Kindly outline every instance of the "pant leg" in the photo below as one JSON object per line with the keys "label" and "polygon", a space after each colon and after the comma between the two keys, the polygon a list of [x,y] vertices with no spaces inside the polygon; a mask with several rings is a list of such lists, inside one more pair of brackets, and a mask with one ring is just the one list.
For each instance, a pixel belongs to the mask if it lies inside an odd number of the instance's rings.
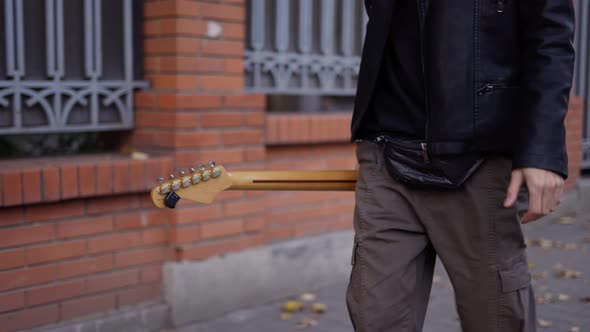
{"label": "pant leg", "polygon": [[508,209],[502,207],[511,175],[511,162],[507,159],[498,158],[487,161],[462,190],[442,192],[412,192],[422,198],[424,208],[419,211],[434,247],[440,257],[448,272],[455,291],[457,308],[464,332],[532,332],[536,329],[535,305],[526,255],[524,240],[516,207]]}
{"label": "pant leg", "polygon": [[356,188],[356,202],[354,218],[355,236],[353,258],[353,266],[347,293],[347,304],[351,320],[357,332],[417,332],[422,330],[423,323],[431,287],[435,258],[435,253],[413,208],[403,191],[404,189],[389,178],[382,166],[382,158],[377,145],[369,142],[359,143],[357,152],[360,168]]}

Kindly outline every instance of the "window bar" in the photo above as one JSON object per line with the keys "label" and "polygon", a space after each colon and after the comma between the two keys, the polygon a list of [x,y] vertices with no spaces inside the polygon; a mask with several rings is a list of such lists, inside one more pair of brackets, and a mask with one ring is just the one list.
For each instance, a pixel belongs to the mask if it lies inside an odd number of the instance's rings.
{"label": "window bar", "polygon": [[320,38],[321,50],[324,55],[332,55],[334,52],[334,46],[333,42],[334,32],[334,9],[335,5],[334,0],[322,0],[321,5],[321,33]]}
{"label": "window bar", "polygon": [[[313,0],[299,0],[299,30],[298,35],[299,49],[302,54],[306,55],[312,53],[313,24]],[[310,88],[309,77],[309,66],[304,64],[301,68],[301,88],[306,89]]]}
{"label": "window bar", "polygon": [[129,126],[133,123],[132,112],[131,112],[133,105],[133,96],[132,92],[133,86],[133,68],[134,70],[133,61],[133,23],[132,12],[133,8],[132,0],[123,0],[123,21],[124,46],[123,44],[124,52],[124,66],[126,86],[125,100],[126,110],[120,110],[125,113],[120,115],[124,124]]}
{"label": "window bar", "polygon": [[289,33],[290,23],[289,6],[290,0],[276,0],[276,18],[275,27],[276,31],[275,42],[276,50],[282,53],[287,52],[289,47]]}
{"label": "window bar", "polygon": [[[265,19],[266,15],[266,0],[252,0],[251,5],[251,26],[250,37],[251,49],[255,52],[260,52],[264,49],[265,41],[265,33],[266,23]],[[252,64],[253,82],[253,87],[261,87],[262,83],[262,70],[260,61],[256,61]]]}

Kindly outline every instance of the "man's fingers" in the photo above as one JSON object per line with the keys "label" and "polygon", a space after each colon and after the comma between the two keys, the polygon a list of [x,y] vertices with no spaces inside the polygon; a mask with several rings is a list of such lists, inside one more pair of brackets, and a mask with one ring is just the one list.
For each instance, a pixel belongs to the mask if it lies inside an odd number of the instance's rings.
{"label": "man's fingers", "polygon": [[540,182],[534,181],[528,181],[527,184],[529,191],[529,205],[527,213],[528,218],[532,218],[530,221],[538,219],[539,216],[542,216],[543,212],[543,188]]}
{"label": "man's fingers", "polygon": [[504,204],[505,207],[512,207],[515,203],[518,197],[519,191],[523,183],[524,179],[523,173],[517,170],[512,172],[511,182],[508,188],[506,198]]}
{"label": "man's fingers", "polygon": [[543,217],[543,215],[541,214],[537,214],[528,212],[526,213],[525,213],[521,219],[521,223],[524,224],[537,220]]}

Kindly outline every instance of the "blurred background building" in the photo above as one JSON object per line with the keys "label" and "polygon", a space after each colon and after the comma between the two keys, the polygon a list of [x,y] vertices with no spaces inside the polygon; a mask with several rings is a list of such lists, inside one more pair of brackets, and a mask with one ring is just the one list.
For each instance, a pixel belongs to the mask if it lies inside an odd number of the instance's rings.
{"label": "blurred background building", "polygon": [[[75,327],[104,331],[154,330],[188,323],[317,284],[330,277],[331,257],[334,265],[350,254],[331,244],[292,245],[293,240],[352,229],[353,193],[225,192],[210,206],[183,202],[175,210],[154,209],[148,194],[158,177],[214,160],[229,170],[284,169],[354,169],[354,146],[349,143],[349,125],[366,20],[361,1],[347,0],[0,0],[0,252],[0,332],[46,326],[54,331],[70,331]],[[574,191],[581,169],[590,169],[590,104],[583,101],[590,93],[590,2],[578,2],[577,66],[570,111],[566,119],[571,176],[566,187]]]}

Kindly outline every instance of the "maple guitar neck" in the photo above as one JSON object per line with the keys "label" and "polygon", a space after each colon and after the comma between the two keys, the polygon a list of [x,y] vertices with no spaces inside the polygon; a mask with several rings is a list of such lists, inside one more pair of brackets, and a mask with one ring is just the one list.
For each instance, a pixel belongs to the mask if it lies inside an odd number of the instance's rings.
{"label": "maple guitar neck", "polygon": [[357,170],[341,170],[337,171],[242,171],[230,172],[229,177],[233,180],[229,190],[287,190],[291,191],[295,190],[316,191],[352,191],[355,187],[357,176]]}

